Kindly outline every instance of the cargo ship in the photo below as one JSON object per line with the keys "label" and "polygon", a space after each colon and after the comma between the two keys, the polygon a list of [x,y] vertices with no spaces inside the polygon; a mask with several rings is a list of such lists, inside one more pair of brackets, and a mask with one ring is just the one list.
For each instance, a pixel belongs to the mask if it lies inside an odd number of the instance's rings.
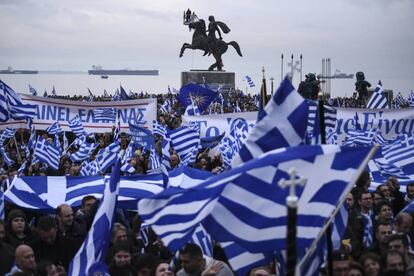
{"label": "cargo ship", "polygon": [[15,70],[11,67],[9,67],[5,70],[0,70],[0,74],[38,74],[38,71],[34,70]]}
{"label": "cargo ship", "polygon": [[103,76],[110,75],[139,75],[158,76],[160,71],[156,70],[130,70],[126,69],[116,70],[104,69],[100,66],[92,66],[92,70],[88,70],[88,74],[91,75],[99,75]]}

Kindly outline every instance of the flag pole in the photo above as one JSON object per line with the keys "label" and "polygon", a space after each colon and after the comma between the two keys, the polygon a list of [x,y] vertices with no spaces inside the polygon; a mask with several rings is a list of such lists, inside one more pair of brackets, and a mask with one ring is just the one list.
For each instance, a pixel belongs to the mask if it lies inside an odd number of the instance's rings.
{"label": "flag pole", "polygon": [[302,176],[298,181],[296,178],[297,174],[295,168],[290,168],[288,173],[290,177],[290,180],[282,179],[277,184],[283,189],[289,186],[289,194],[286,199],[287,209],[287,241],[286,239],[287,247],[286,245],[287,250],[286,275],[289,276],[294,276],[296,267],[297,255],[296,240],[297,220],[297,216],[298,198],[296,195],[296,191],[295,186],[298,185],[304,186],[306,180]]}
{"label": "flag pole", "polygon": [[375,154],[379,147],[379,145],[374,145],[368,154],[359,167],[356,174],[354,176],[350,181],[347,188],[344,193],[336,208],[325,224],[320,232],[306,252],[305,256],[301,260],[297,267],[296,274],[298,276],[300,276],[300,268],[303,264],[312,254],[316,249],[319,241],[325,233],[328,227],[336,216],[340,209],[340,208],[344,203],[346,199],[346,195],[350,192],[360,175],[371,159]]}

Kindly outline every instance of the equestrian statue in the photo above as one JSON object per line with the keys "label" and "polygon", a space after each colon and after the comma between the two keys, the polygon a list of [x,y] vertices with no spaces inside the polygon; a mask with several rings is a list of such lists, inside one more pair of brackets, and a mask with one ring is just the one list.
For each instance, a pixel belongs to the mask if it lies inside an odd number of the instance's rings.
{"label": "equestrian statue", "polygon": [[[189,29],[194,31],[191,44],[187,43],[184,43],[181,49],[179,57],[182,57],[184,53],[185,49],[196,49],[204,51],[203,56],[212,54],[216,61],[209,68],[210,71],[216,69],[221,71],[223,67],[222,56],[227,50],[229,45],[234,47],[239,56],[243,56],[242,55],[240,48],[236,41],[232,41],[227,43],[224,41],[222,39],[221,31],[226,34],[231,31],[225,23],[219,21],[215,21],[214,16],[209,16],[209,23],[207,31],[206,29],[206,25],[204,20],[202,19],[188,23]],[[218,34],[219,38],[216,37],[216,31]]]}

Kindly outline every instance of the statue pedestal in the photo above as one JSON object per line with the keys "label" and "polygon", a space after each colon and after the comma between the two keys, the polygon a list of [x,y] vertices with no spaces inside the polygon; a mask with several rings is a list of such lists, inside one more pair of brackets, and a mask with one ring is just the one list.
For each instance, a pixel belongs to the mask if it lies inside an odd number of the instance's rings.
{"label": "statue pedestal", "polygon": [[233,72],[218,71],[198,70],[192,70],[190,71],[181,72],[181,86],[191,83],[201,84],[205,84],[209,85],[213,89],[217,89],[219,86],[223,89],[235,89],[235,73]]}

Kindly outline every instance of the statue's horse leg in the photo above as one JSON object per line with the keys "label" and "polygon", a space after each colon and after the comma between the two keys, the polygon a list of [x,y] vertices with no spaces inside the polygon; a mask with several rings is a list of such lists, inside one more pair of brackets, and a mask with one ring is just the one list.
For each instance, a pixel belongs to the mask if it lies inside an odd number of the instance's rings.
{"label": "statue's horse leg", "polygon": [[184,43],[181,49],[179,57],[182,57],[184,53],[185,49],[190,48],[191,48],[192,45],[187,43]]}

